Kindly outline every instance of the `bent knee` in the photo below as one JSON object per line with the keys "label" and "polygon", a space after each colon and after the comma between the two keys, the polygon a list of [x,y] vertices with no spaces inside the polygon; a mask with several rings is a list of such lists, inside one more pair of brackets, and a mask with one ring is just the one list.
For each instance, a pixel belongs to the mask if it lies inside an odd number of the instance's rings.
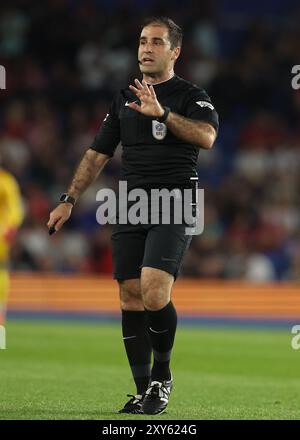
{"label": "bent knee", "polygon": [[140,279],[134,279],[130,280],[119,281],[120,292],[119,290],[121,309],[124,310],[144,310],[140,286]]}
{"label": "bent knee", "polygon": [[141,284],[141,291],[144,305],[146,309],[151,310],[159,310],[167,305],[171,298],[171,294],[172,286],[174,281],[174,277],[168,273],[159,269],[145,267],[142,271]]}

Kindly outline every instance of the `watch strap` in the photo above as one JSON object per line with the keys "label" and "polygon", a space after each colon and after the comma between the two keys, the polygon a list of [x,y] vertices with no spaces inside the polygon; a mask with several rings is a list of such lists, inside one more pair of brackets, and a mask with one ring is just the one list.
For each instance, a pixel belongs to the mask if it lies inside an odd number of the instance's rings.
{"label": "watch strap", "polygon": [[63,193],[65,194],[62,194],[59,201],[61,202],[59,203],[71,203],[74,207],[76,203],[76,199],[68,194],[67,193]]}
{"label": "watch strap", "polygon": [[157,121],[161,123],[165,122],[171,110],[169,107],[165,106],[163,106],[164,112],[162,116],[157,118]]}

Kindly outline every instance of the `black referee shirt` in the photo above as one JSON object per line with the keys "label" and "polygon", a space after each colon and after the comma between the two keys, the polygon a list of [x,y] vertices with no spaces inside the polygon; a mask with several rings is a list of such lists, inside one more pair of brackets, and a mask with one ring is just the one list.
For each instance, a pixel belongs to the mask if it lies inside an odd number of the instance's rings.
{"label": "black referee shirt", "polygon": [[[128,103],[134,101],[140,104],[135,94],[128,88],[120,91],[112,102],[108,113],[91,146],[96,151],[112,157],[116,148],[120,141],[122,145],[122,166],[120,179],[127,181],[128,189],[137,188],[172,188],[189,187],[190,177],[197,176],[196,167],[199,147],[188,143],[178,138],[163,124],[128,107]],[[170,79],[154,86],[154,90],[161,105],[170,107],[171,111],[188,118],[204,121],[210,124],[218,131],[218,115],[207,93],[195,85],[175,75]]]}

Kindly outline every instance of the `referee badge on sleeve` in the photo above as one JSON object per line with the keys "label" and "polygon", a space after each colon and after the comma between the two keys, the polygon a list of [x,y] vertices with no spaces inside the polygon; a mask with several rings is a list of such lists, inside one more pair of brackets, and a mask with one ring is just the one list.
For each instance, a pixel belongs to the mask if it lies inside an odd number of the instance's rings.
{"label": "referee badge on sleeve", "polygon": [[212,110],[214,110],[214,106],[209,102],[205,101],[197,101],[196,104],[197,104],[201,107],[204,108],[202,107],[207,107],[211,109]]}
{"label": "referee badge on sleeve", "polygon": [[152,134],[155,139],[159,140],[163,140],[165,137],[167,133],[167,129],[166,125],[155,120],[152,120]]}

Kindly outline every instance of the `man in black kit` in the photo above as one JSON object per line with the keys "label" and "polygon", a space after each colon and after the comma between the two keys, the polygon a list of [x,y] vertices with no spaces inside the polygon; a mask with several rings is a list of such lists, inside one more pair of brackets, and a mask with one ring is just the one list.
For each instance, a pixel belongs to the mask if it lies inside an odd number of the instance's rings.
{"label": "man in black kit", "polygon": [[[127,181],[128,189],[141,188],[149,192],[153,188],[182,189],[190,187],[190,178],[197,176],[196,167],[199,148],[209,149],[213,146],[218,129],[218,116],[210,99],[204,90],[174,74],[174,65],[180,54],[182,41],[182,30],[170,19],[162,16],[147,19],[142,28],[139,41],[138,60],[143,80],[135,79],[135,84],[119,92],[111,104],[109,111],[91,146],[86,151],[77,169],[67,193],[62,195],[58,206],[51,212],[48,226],[51,231],[58,231],[70,216],[76,200],[99,174],[114,152],[120,140],[123,148],[121,181]],[[129,395],[130,399],[119,412],[137,414],[161,414],[167,406],[174,379],[169,366],[177,323],[177,314],[171,299],[171,290],[178,273],[184,255],[192,238],[184,232],[186,224],[120,224],[116,223],[112,231],[112,245],[114,277],[119,283],[123,338],[128,359],[137,390],[136,395]],[[151,368],[151,353],[155,359]]]}

